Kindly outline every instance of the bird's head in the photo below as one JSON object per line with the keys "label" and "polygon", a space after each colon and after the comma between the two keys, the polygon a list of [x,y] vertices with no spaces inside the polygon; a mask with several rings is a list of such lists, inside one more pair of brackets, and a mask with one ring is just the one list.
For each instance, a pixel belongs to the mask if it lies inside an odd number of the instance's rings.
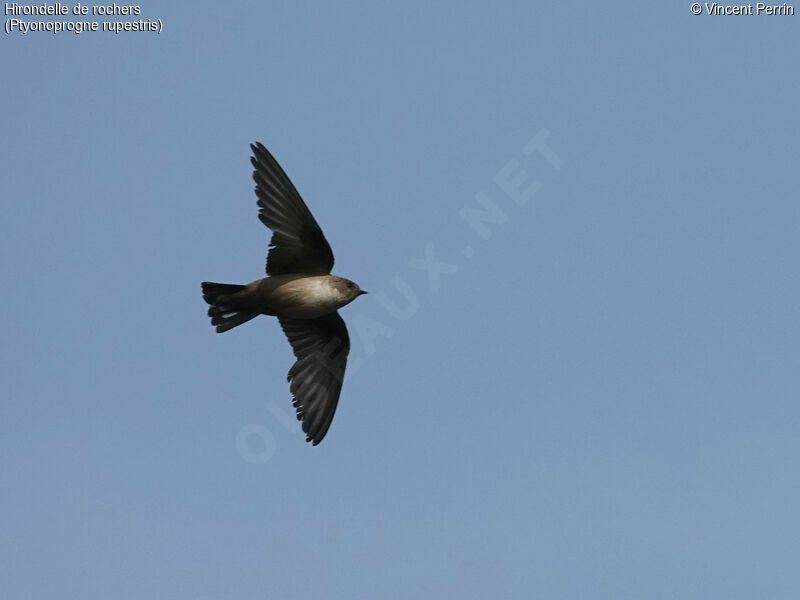
{"label": "bird's head", "polygon": [[347,303],[352,302],[357,297],[363,294],[367,294],[368,292],[360,288],[359,285],[352,281],[344,278],[339,278],[338,287],[340,292],[345,299]]}

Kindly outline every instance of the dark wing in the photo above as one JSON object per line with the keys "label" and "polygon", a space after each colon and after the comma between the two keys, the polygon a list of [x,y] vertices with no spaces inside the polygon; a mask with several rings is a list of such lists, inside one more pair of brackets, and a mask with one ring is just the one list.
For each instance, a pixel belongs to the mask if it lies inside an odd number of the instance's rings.
{"label": "dark wing", "polygon": [[268,253],[266,271],[268,275],[301,273],[316,274],[327,274],[331,272],[334,262],[332,251],[322,231],[292,183],[274,158],[261,143],[251,144],[253,154],[251,161],[255,169],[253,175],[256,185],[255,191],[258,198],[259,218],[273,232]]}
{"label": "dark wing", "polygon": [[322,441],[328,430],[334,415],[342,386],[350,343],[346,325],[338,313],[334,313],[315,319],[292,319],[279,317],[280,323],[291,345],[297,360],[289,371],[288,378],[298,419],[302,421],[302,429],[307,435],[306,441],[310,441],[315,445]]}

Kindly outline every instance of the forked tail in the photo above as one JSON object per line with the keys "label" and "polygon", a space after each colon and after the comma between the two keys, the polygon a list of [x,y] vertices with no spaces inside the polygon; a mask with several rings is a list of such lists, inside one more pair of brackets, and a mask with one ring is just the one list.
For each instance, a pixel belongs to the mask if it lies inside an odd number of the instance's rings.
{"label": "forked tail", "polygon": [[211,317],[211,324],[216,326],[216,333],[225,332],[256,317],[260,313],[238,308],[236,295],[246,286],[242,285],[202,282],[203,299],[210,305],[207,315]]}

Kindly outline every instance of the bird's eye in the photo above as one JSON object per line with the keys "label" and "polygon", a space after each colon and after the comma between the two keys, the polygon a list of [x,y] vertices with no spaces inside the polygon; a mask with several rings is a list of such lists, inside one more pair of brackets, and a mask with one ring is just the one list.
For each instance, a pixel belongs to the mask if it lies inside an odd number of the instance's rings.
{"label": "bird's eye", "polygon": [[355,286],[353,282],[349,282],[347,285],[350,289],[354,288]]}

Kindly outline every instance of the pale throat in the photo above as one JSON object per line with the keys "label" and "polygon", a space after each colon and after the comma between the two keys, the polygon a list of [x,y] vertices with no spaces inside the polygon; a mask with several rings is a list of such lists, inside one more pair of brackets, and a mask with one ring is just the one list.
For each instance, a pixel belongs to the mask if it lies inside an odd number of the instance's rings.
{"label": "pale throat", "polygon": [[340,290],[328,279],[321,278],[310,282],[309,290],[308,290],[311,295],[320,300],[332,302],[332,303],[345,301],[345,297],[341,290]]}

